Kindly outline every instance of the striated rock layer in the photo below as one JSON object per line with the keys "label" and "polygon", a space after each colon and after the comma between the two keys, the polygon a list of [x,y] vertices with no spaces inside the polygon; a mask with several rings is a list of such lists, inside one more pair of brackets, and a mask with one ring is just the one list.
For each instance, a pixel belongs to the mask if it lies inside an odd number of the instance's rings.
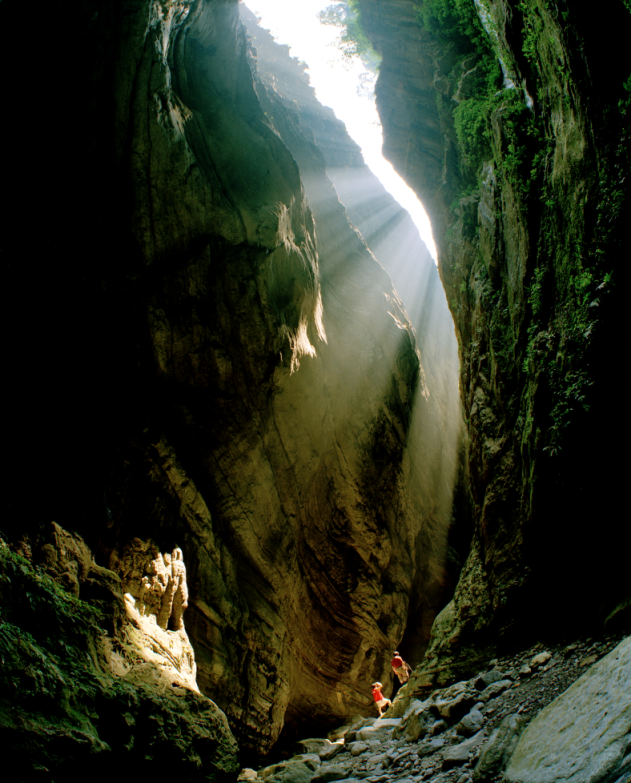
{"label": "striated rock layer", "polygon": [[[428,678],[448,680],[459,667],[471,668],[483,649],[537,633],[602,627],[602,623],[628,623],[628,594],[620,519],[622,476],[608,413],[623,403],[617,396],[615,344],[622,324],[622,280],[627,243],[629,145],[627,72],[622,53],[631,18],[623,3],[615,4],[611,18],[591,15],[563,2],[493,0],[486,4],[359,0],[364,26],[383,58],[377,88],[377,102],[385,133],[384,153],[419,195],[430,215],[439,252],[439,269],[456,326],[461,364],[460,389],[468,428],[467,483],[475,530],[472,547],[453,600],[438,617],[426,667]],[[612,60],[606,66],[596,41],[609,39]]]}
{"label": "striated rock layer", "polygon": [[[107,4],[87,1],[66,18],[33,12],[23,75],[8,87],[7,98],[23,128],[5,170],[13,193],[3,250],[15,299],[8,311],[15,430],[7,446],[14,466],[5,533],[13,540],[52,517],[83,534],[100,562],[120,571],[140,635],[176,633],[186,604],[186,628],[196,655],[197,685],[225,712],[243,752],[263,752],[302,723],[326,725],[370,707],[369,683],[387,672],[389,653],[405,634],[411,615],[423,630],[412,643],[420,651],[449,581],[445,566],[457,443],[442,436],[440,402],[426,382],[412,327],[390,279],[348,220],[318,156],[282,104],[258,85],[235,3],[224,0],[123,0]],[[42,87],[35,102],[23,85],[39,83],[51,49],[54,40],[62,90]],[[0,10],[2,37],[22,27],[22,11],[15,0],[4,1]],[[428,460],[441,452],[451,474],[436,473]],[[3,65],[11,71],[10,41],[3,39]],[[28,209],[35,188],[41,209]]]}

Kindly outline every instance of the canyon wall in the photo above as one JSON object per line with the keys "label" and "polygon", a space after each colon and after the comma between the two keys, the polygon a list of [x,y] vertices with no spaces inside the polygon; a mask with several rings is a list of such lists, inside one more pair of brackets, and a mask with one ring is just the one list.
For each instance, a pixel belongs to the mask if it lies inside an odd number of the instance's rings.
{"label": "canyon wall", "polygon": [[[416,582],[409,595],[410,609],[404,638],[398,645],[410,660],[419,661],[426,647],[434,615],[453,589],[467,550],[469,530],[466,509],[453,502],[462,463],[462,415],[458,389],[458,355],[453,323],[436,266],[408,213],[400,207],[365,163],[360,149],[330,108],[319,103],[303,63],[289,56],[289,47],[278,45],[242,2],[239,11],[253,46],[261,100],[299,165],[307,196],[316,218],[321,255],[343,265],[345,248],[339,244],[347,219],[356,227],[381,266],[387,271],[415,331],[415,338],[421,353],[426,404],[413,410],[409,430],[409,476],[405,483],[408,504],[418,518],[435,522],[424,526],[420,536],[426,537],[431,529],[447,530],[447,546],[438,572],[426,571],[423,564],[417,572]],[[430,539],[421,539],[417,551],[430,553],[435,548]],[[322,278],[324,288],[338,286],[336,278],[330,284],[325,269]]]}
{"label": "canyon wall", "polygon": [[[188,587],[171,622],[156,614],[162,632],[177,634],[182,613],[195,655],[199,690],[223,710],[244,756],[262,753],[310,725],[314,731],[371,708],[370,682],[387,674],[391,650],[404,638],[419,655],[459,564],[450,539],[460,417],[451,347],[451,398],[447,403],[437,389],[440,351],[423,332],[418,349],[412,325],[389,276],[350,222],[326,173],[325,159],[281,100],[258,80],[235,2],[224,0],[121,0],[107,4],[88,2],[64,16],[33,6],[27,55],[16,72],[13,36],[23,23],[19,3],[4,1],[0,9],[3,67],[12,74],[6,96],[16,122],[3,127],[5,183],[11,193],[2,248],[7,270],[11,426],[6,447],[12,459],[1,533],[26,557],[52,521],[84,538],[100,567],[110,569],[131,609],[142,608],[163,576],[156,553],[182,553]],[[139,553],[152,553],[145,581],[128,574]],[[440,341],[445,339],[447,310],[442,307]]]}
{"label": "canyon wall", "polygon": [[[430,215],[439,252],[439,269],[456,326],[461,364],[460,388],[467,424],[467,488],[475,528],[472,547],[453,600],[435,622],[423,683],[444,680],[475,666],[481,655],[536,634],[586,631],[628,622],[629,590],[625,576],[622,472],[612,413],[622,405],[617,353],[623,318],[629,207],[628,65],[623,57],[631,19],[624,2],[614,3],[607,15],[591,14],[565,2],[491,0],[487,2],[359,0],[364,27],[383,59],[377,84],[377,102],[385,133],[384,153],[419,196]],[[606,58],[596,42],[608,40]]]}

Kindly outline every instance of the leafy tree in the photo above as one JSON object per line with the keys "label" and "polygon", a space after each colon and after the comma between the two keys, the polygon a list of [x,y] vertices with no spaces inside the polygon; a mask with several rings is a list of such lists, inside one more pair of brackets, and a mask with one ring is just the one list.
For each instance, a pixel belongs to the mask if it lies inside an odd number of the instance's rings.
{"label": "leafy tree", "polygon": [[341,32],[340,39],[340,48],[345,59],[350,60],[358,57],[369,70],[376,71],[379,65],[381,58],[374,50],[362,27],[359,6],[357,0],[348,0],[348,2],[340,2],[332,4],[318,14],[319,21],[323,24],[339,28]]}

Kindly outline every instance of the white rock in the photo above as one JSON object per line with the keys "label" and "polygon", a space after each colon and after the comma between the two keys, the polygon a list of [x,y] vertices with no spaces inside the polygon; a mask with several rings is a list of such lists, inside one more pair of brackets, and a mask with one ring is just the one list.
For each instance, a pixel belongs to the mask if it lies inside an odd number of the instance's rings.
{"label": "white rock", "polygon": [[543,651],[545,652],[540,653],[532,658],[529,664],[530,668],[535,668],[540,666],[546,663],[551,659],[552,655],[547,651]]}

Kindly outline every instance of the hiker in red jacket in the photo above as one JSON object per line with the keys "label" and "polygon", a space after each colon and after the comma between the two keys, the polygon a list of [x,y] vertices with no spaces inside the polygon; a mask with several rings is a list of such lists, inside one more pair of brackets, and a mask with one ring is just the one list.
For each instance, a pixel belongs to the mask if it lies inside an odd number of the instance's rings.
{"label": "hiker in red jacket", "polygon": [[383,710],[386,704],[389,708],[392,704],[390,700],[386,698],[384,698],[381,692],[382,685],[379,681],[372,684],[372,694],[378,708],[379,712],[379,717],[382,717]]}
{"label": "hiker in red jacket", "polygon": [[394,656],[391,662],[392,669],[396,673],[400,683],[403,684],[408,681],[412,670],[410,666],[403,660],[398,651],[394,651]]}

